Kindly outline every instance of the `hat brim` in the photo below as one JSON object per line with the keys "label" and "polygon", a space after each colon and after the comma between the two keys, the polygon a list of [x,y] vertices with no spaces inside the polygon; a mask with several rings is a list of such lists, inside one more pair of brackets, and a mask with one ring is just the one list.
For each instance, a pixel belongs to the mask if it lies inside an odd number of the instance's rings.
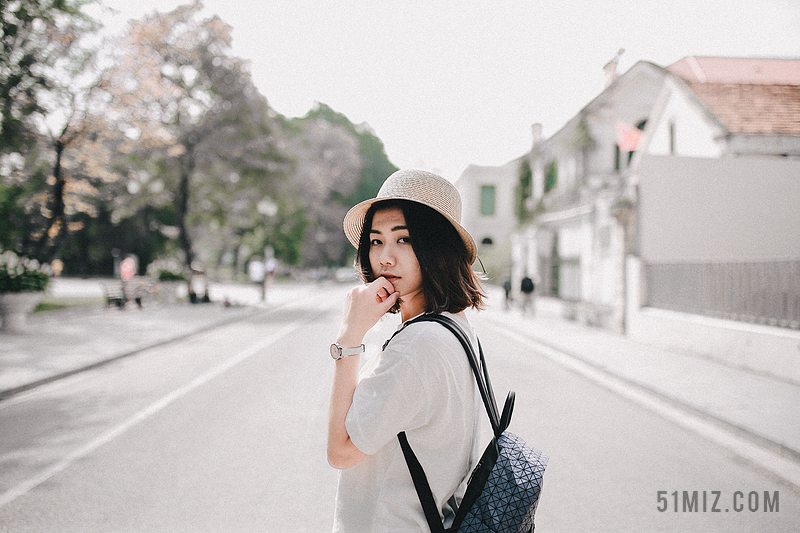
{"label": "hat brim", "polygon": [[401,196],[389,196],[366,200],[356,205],[348,211],[344,218],[343,227],[345,233],[348,239],[353,246],[358,249],[360,237],[363,229],[364,220],[369,209],[374,203],[389,200],[403,200],[418,203],[428,207],[443,215],[455,228],[464,244],[468,254],[470,265],[477,259],[477,249],[474,240],[467,230],[464,228],[447,213],[437,207],[426,202]]}

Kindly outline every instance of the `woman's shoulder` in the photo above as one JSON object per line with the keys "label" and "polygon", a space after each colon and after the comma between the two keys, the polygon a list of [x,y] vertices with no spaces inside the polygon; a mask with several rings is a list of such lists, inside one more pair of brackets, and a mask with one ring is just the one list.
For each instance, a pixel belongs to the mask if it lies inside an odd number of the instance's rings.
{"label": "woman's shoulder", "polygon": [[[458,314],[447,312],[443,312],[439,314],[454,321],[466,334],[473,334],[473,326],[463,313]],[[425,325],[432,331],[449,331],[440,324],[430,320],[423,320],[415,321],[425,315],[421,315],[421,316],[411,320],[413,327]]]}
{"label": "woman's shoulder", "polygon": [[[425,320],[409,322],[397,336],[401,338],[403,343],[417,344],[430,348],[440,347],[449,349],[461,345],[453,333],[447,328],[441,324],[433,321]],[[469,321],[463,316],[450,313],[442,313],[442,315],[451,318],[464,332],[470,338],[474,338],[474,331]]]}

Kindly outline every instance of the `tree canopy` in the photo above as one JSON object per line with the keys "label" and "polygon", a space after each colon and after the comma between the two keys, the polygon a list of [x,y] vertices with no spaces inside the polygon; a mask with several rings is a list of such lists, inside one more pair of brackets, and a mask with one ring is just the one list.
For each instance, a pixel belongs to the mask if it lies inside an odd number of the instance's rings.
{"label": "tree canopy", "polygon": [[129,32],[119,42],[119,52],[114,67],[104,74],[102,88],[107,92],[109,103],[107,113],[115,129],[124,131],[130,142],[122,149],[130,155],[131,171],[126,188],[135,198],[119,198],[114,207],[118,218],[124,218],[147,206],[173,205],[175,227],[162,229],[177,232],[186,265],[214,262],[260,223],[257,203],[275,191],[274,184],[288,168],[286,159],[275,141],[267,101],[254,87],[247,62],[229,55],[231,27],[215,17],[201,21],[198,15],[202,5],[197,2],[164,14],[154,14],[132,23]]}
{"label": "tree canopy", "polygon": [[[3,244],[44,261],[52,260],[66,244],[69,233],[81,227],[81,222],[68,220],[69,216],[82,212],[93,212],[95,207],[85,200],[98,192],[83,171],[91,144],[97,142],[97,134],[90,139],[84,135],[98,130],[85,112],[95,75],[94,50],[84,42],[99,26],[81,11],[87,1],[51,0],[18,0],[0,3],[2,18],[2,47],[0,51],[0,177],[0,209],[5,215]],[[72,143],[83,144],[70,154],[65,154],[65,148]],[[95,169],[105,168],[104,164],[94,164]],[[67,168],[73,171],[67,178]]]}
{"label": "tree canopy", "polygon": [[225,264],[240,273],[251,256],[272,253],[285,264],[320,266],[345,264],[352,252],[341,230],[341,217],[352,204],[375,195],[385,177],[396,169],[385,155],[383,144],[366,124],[357,125],[324,104],[317,104],[305,117],[289,120],[273,111],[254,85],[247,62],[230,54],[232,28],[217,17],[201,18],[201,2],[181,6],[168,13],[154,13],[129,23],[127,31],[99,50],[76,44],[98,26],[81,12],[83,0],[19,0],[0,3],[3,26],[0,86],[3,109],[0,140],[0,245],[46,261],[60,257],[71,274],[111,273],[115,257],[137,254],[141,268],[165,254],[181,259],[185,268],[218,269]]}
{"label": "tree canopy", "polygon": [[97,28],[97,23],[81,11],[88,2],[83,0],[17,0],[0,2],[0,104],[0,154],[21,150],[24,146],[36,142],[30,135],[35,129],[31,122],[35,116],[44,112],[44,99],[64,84],[64,74],[68,74],[75,60],[84,54],[78,45],[81,37]]}

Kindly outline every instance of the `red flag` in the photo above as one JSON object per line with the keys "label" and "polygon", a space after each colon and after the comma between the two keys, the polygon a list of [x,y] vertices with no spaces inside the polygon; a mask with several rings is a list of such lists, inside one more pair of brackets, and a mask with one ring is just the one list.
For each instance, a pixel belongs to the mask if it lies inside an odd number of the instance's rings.
{"label": "red flag", "polygon": [[626,152],[633,152],[637,146],[642,133],[642,130],[628,125],[622,122],[617,122],[617,142],[621,151]]}

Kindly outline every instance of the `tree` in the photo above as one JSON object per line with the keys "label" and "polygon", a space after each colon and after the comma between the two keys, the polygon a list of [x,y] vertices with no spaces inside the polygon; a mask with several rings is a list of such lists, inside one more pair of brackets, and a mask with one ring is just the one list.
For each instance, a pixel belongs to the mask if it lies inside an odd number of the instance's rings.
{"label": "tree", "polygon": [[118,147],[125,140],[120,134],[111,130],[102,116],[90,114],[74,106],[66,105],[62,108],[74,111],[57,134],[37,135],[39,148],[29,153],[29,159],[35,167],[32,176],[39,174],[46,176],[44,185],[35,180],[31,182],[39,187],[26,203],[25,207],[28,229],[21,240],[21,247],[30,255],[47,262],[59,256],[73,235],[85,227],[87,219],[96,218],[108,199],[108,186],[125,178],[124,171],[120,168]]}
{"label": "tree", "polygon": [[268,104],[253,85],[247,63],[228,55],[232,28],[216,17],[201,21],[196,18],[203,4],[196,2],[163,15],[154,14],[131,24],[130,31],[121,41],[116,67],[107,72],[102,85],[111,102],[110,118],[131,139],[127,148],[134,172],[127,187],[136,192],[134,201],[116,205],[122,219],[147,206],[171,204],[174,209],[177,235],[188,268],[198,259],[207,262],[224,252],[231,238],[238,241],[258,224],[256,203],[274,190],[273,184],[289,167],[272,133]]}
{"label": "tree", "polygon": [[71,224],[66,218],[70,211],[76,212],[89,205],[78,198],[94,190],[92,186],[76,181],[70,184],[64,172],[64,149],[84,132],[90,121],[85,120],[86,73],[93,76],[93,50],[82,43],[97,27],[97,23],[80,11],[89,2],[64,0],[46,1],[19,0],[0,4],[2,19],[2,46],[0,50],[0,163],[0,217],[8,230],[5,234],[4,244],[43,261],[51,261],[65,245]]}
{"label": "tree", "polygon": [[82,36],[96,29],[96,23],[81,11],[88,1],[84,0],[17,0],[0,2],[0,21],[2,33],[0,33],[0,93],[0,153],[19,151],[32,141],[29,135],[32,129],[31,118],[43,111],[42,99],[55,88],[63,85],[58,75],[64,71],[59,68],[64,61],[69,62],[73,54],[81,52],[76,45]]}
{"label": "tree", "polygon": [[309,225],[301,249],[303,265],[313,267],[346,265],[354,252],[342,230],[341,223],[346,211],[356,203],[375,196],[385,179],[397,169],[387,158],[383,144],[367,124],[355,125],[345,116],[323,103],[318,103],[304,117],[288,121],[283,130],[291,149],[297,158],[287,194],[300,194]]}
{"label": "tree", "polygon": [[339,196],[338,200],[344,205],[349,206],[374,197],[387,177],[399,169],[387,159],[383,143],[374,133],[367,124],[355,125],[343,114],[337,112],[323,103],[317,103],[313,109],[302,119],[308,121],[322,119],[329,123],[342,126],[358,138],[362,165],[358,187],[346,197]]}

